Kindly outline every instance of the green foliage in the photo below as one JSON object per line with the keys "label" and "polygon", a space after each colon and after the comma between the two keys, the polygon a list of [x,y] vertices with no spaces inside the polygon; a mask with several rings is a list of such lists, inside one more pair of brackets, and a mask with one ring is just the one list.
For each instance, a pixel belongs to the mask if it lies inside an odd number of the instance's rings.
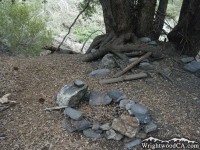
{"label": "green foliage", "polygon": [[40,8],[41,7],[35,5],[29,4],[25,4],[17,2],[14,5],[10,2],[1,2],[0,5],[0,41],[6,41],[7,43],[8,50],[12,53],[18,54],[33,55],[38,55],[41,50],[42,47],[51,44],[52,40],[52,36],[51,31],[47,30],[46,28],[45,21],[44,17],[39,16],[38,17],[37,12]]}
{"label": "green foliage", "polygon": [[[92,17],[93,14],[97,12],[97,11],[96,7],[99,6],[100,2],[99,4],[99,0],[91,0],[90,3],[90,4],[85,11],[83,15],[83,17],[84,19]],[[84,9],[85,8],[88,1],[89,0],[83,0],[83,2],[79,3],[78,8],[80,11]]]}
{"label": "green foliage", "polygon": [[[87,25],[89,26],[76,25],[74,28],[74,29],[73,33],[76,39],[78,39],[79,42],[83,42],[87,40],[89,37],[89,42],[92,42],[92,38],[93,39],[97,36],[103,33],[102,32],[99,28],[100,28],[98,24],[96,23],[91,23],[89,24]],[[97,32],[94,31],[99,31]],[[93,33],[95,34],[92,34]]]}

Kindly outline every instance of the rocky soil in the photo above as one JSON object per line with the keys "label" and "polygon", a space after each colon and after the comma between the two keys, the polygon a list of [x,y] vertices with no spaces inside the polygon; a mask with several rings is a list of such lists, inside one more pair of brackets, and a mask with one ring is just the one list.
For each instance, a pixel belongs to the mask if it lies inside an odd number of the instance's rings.
{"label": "rocky soil", "polygon": [[[200,83],[200,79],[190,73],[183,70],[181,64],[176,60],[180,59],[176,56],[167,57],[161,60],[157,60],[154,64],[155,70],[162,70],[167,68],[171,70],[171,79],[173,79],[174,83],[164,79],[156,73],[151,73],[152,78],[150,77],[143,79],[129,81],[110,84],[99,84],[99,80],[110,78],[120,69],[116,68],[112,69],[110,74],[106,76],[95,78],[89,77],[88,74],[94,70],[92,63],[87,63],[81,62],[82,54],[55,54],[39,57],[31,57],[23,58],[10,56],[0,53],[0,97],[8,93],[12,93],[9,99],[17,102],[16,106],[12,106],[3,111],[0,111],[0,137],[5,137],[0,139],[0,149],[5,150],[20,150],[24,149],[31,150],[61,150],[65,149],[69,150],[73,149],[92,150],[120,150],[125,149],[124,145],[131,140],[126,138],[120,141],[106,140],[105,138],[95,139],[86,138],[82,133],[78,132],[69,133],[66,129],[62,128],[62,121],[64,118],[63,111],[44,111],[45,108],[57,106],[56,101],[56,95],[64,85],[72,83],[78,79],[89,85],[89,91],[95,90],[103,92],[113,88],[123,91],[130,99],[134,100],[148,108],[150,116],[154,123],[158,125],[158,130],[150,133],[146,137],[155,137],[164,140],[168,140],[174,138],[185,138],[196,141],[200,143]],[[91,107],[87,101],[83,101],[81,106],[76,109],[81,111],[88,119],[105,123],[114,118],[112,114],[116,109],[116,104],[105,106]],[[141,149],[140,145],[134,149]]]}

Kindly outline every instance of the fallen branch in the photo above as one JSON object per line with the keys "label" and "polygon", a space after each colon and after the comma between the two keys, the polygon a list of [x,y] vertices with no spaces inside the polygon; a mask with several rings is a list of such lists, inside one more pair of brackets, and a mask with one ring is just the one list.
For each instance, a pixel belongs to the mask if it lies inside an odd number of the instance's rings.
{"label": "fallen branch", "polygon": [[58,110],[69,107],[67,106],[62,106],[58,107],[55,107],[43,109],[46,111]]}
{"label": "fallen branch", "polygon": [[146,54],[142,56],[138,59],[130,64],[125,68],[121,71],[114,75],[114,77],[118,77],[122,75],[128,71],[133,67],[139,63],[143,60],[148,57],[153,53],[151,52],[150,52],[146,53]]}
{"label": "fallen branch", "polygon": [[77,16],[74,21],[69,28],[68,32],[64,37],[62,41],[59,45],[57,49],[58,52],[60,49],[61,44],[62,45],[66,38],[70,33],[71,29],[74,25],[79,17],[87,8],[88,7],[91,0],[88,0],[88,1],[85,7]]}
{"label": "fallen branch", "polygon": [[141,73],[139,74],[135,74],[124,76],[123,76],[116,78],[106,79],[99,81],[99,83],[104,84],[113,83],[125,81],[137,79],[144,78],[148,76],[146,73]]}

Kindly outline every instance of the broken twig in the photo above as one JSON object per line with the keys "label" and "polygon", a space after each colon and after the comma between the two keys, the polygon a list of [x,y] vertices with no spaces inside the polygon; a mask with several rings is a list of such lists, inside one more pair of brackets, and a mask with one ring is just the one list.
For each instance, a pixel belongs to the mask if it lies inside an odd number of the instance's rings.
{"label": "broken twig", "polygon": [[146,73],[142,73],[138,74],[134,74],[125,76],[121,76],[117,78],[105,79],[100,81],[99,83],[103,84],[114,83],[124,81],[132,80],[137,79],[144,78],[148,76]]}
{"label": "broken twig", "polygon": [[62,106],[58,107],[55,107],[43,109],[46,111],[58,110],[61,109],[69,107],[67,106]]}

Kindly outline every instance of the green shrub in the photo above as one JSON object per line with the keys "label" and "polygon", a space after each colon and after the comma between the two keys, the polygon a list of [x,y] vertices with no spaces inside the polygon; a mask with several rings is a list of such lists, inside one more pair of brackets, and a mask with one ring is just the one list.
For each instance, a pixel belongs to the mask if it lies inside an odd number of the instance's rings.
{"label": "green shrub", "polygon": [[17,3],[13,4],[10,2],[1,2],[0,5],[0,42],[2,42],[6,41],[6,45],[8,50],[12,53],[18,54],[33,55],[38,55],[41,50],[41,48],[52,43],[52,36],[51,31],[47,30],[45,25],[45,21],[44,17],[37,15],[38,10],[40,9],[39,6],[29,4]]}

